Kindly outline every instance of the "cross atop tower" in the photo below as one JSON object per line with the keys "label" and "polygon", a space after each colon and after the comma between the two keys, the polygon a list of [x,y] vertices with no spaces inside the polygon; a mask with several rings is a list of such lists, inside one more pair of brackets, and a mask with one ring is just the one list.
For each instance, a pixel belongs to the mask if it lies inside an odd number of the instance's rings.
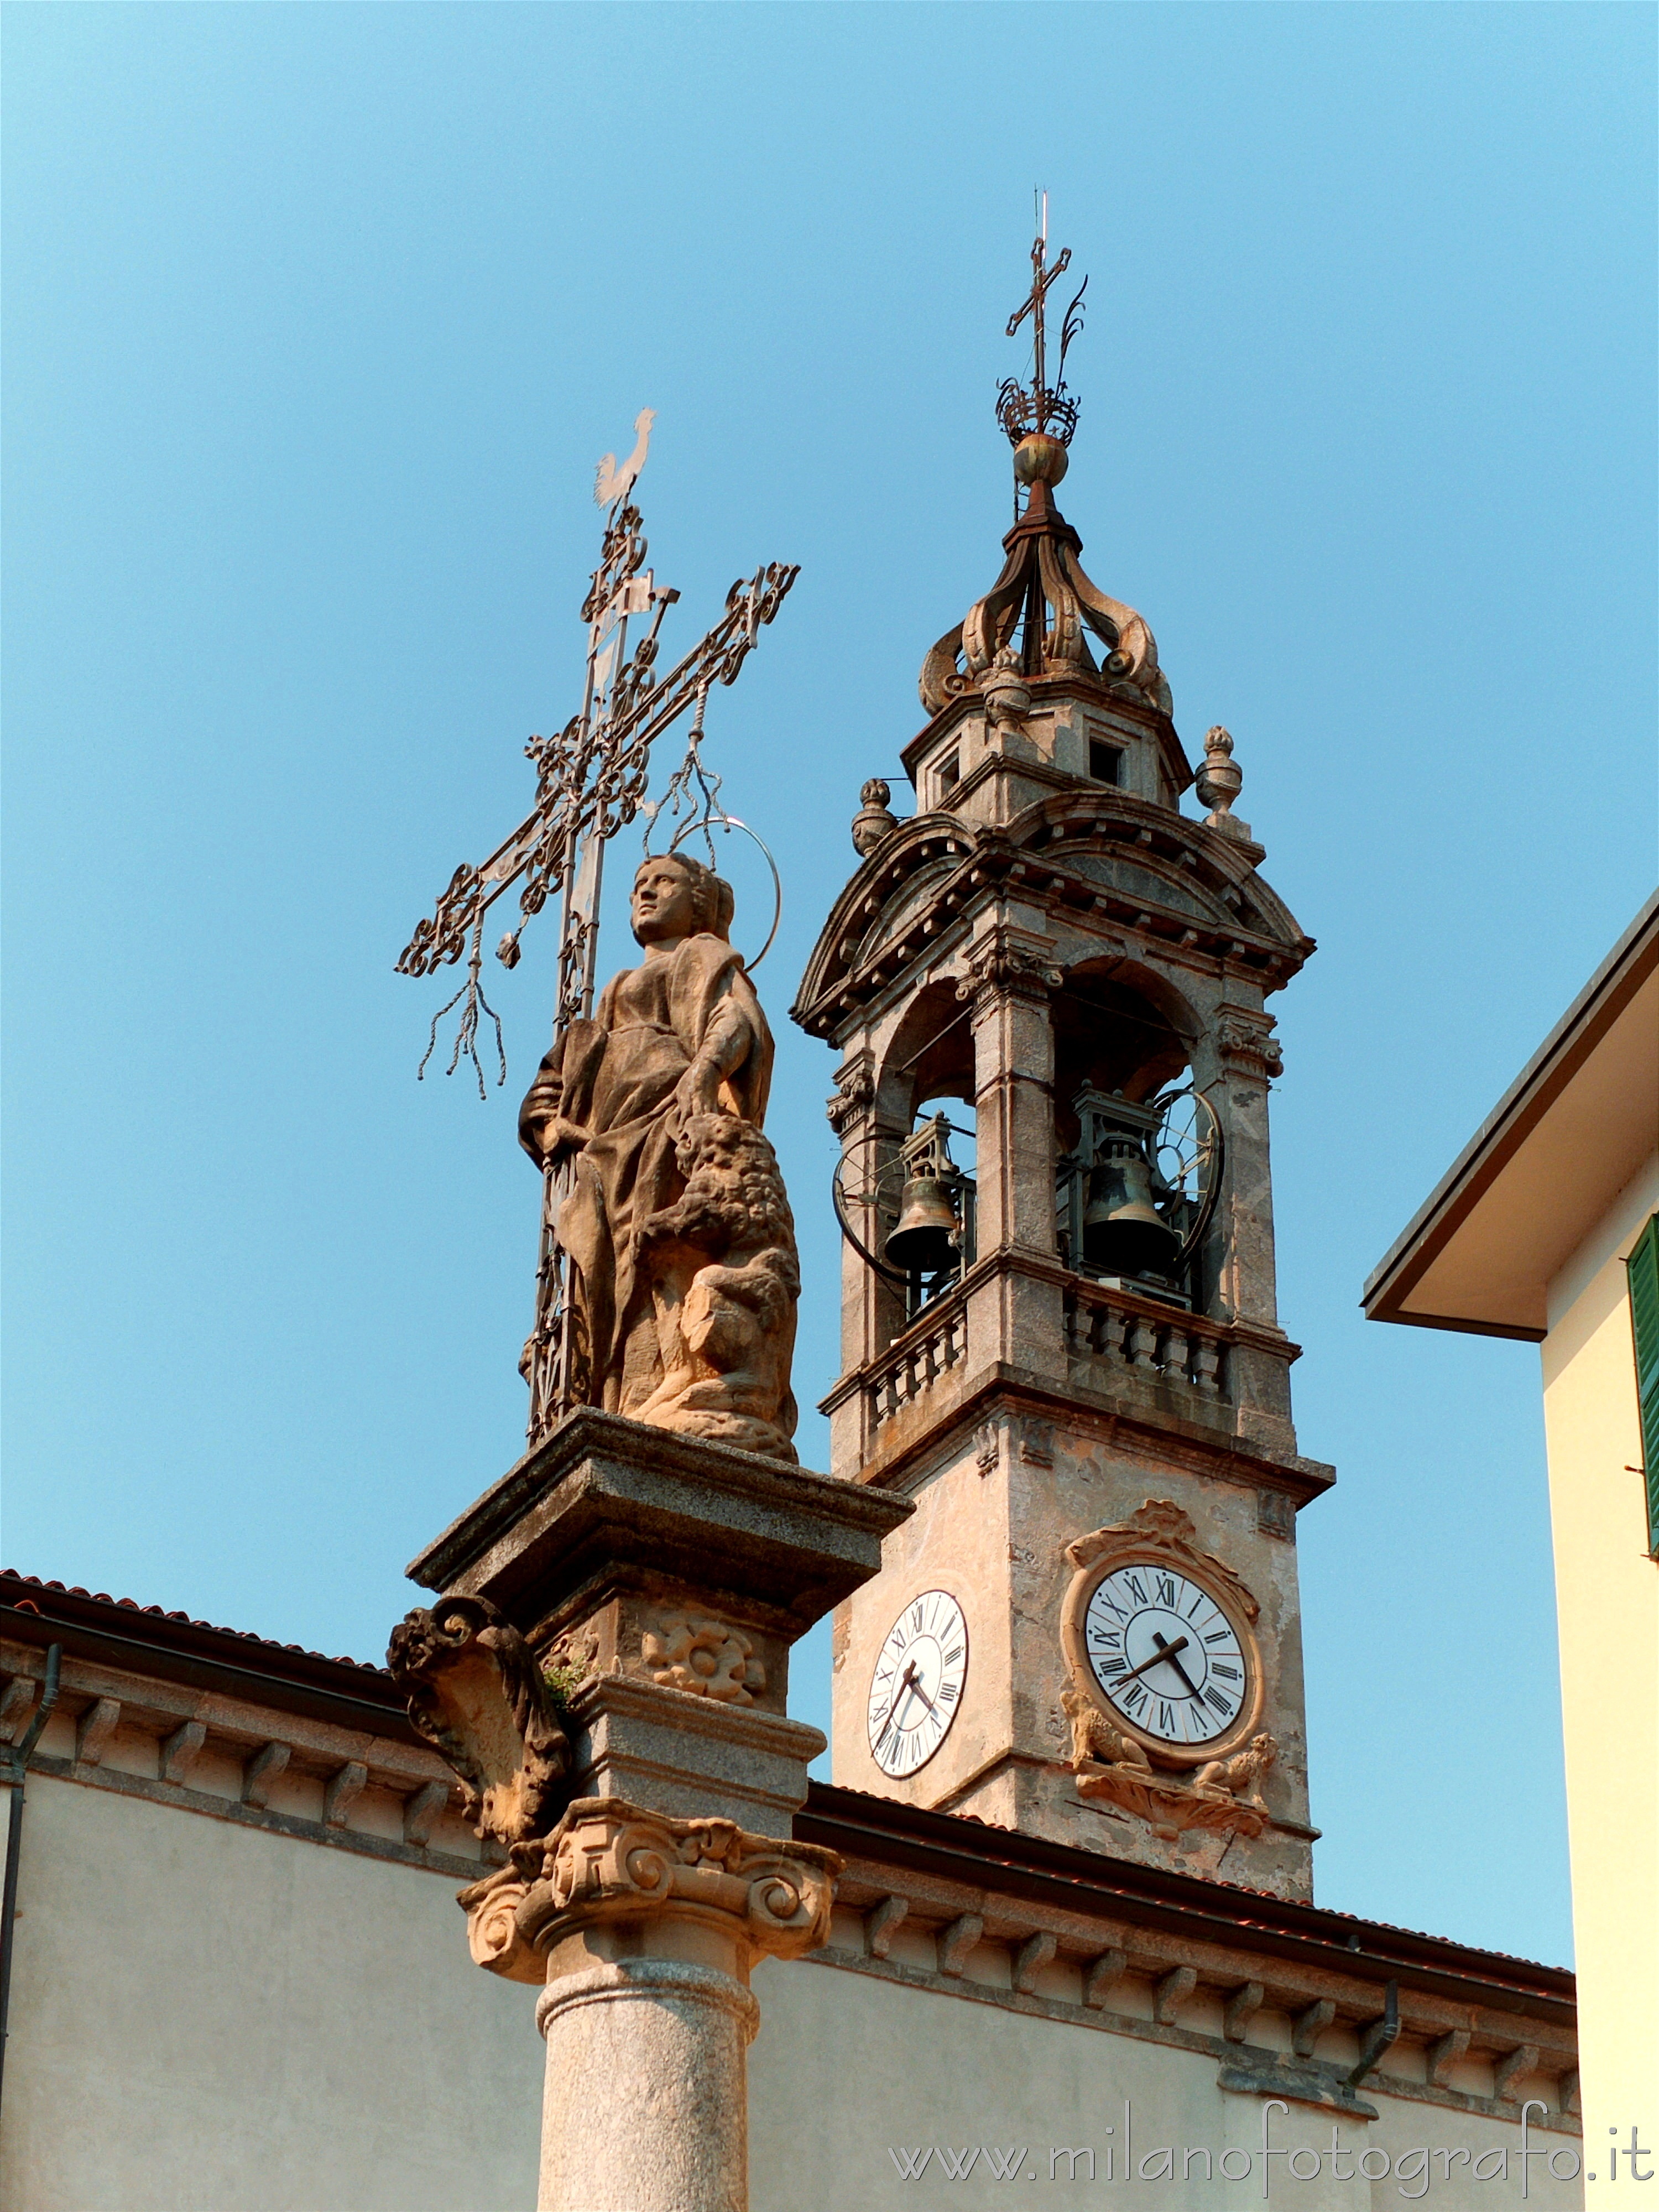
{"label": "cross atop tower", "polygon": [[1054,434],[1063,445],[1069,442],[1077,422],[1078,402],[1066,392],[1064,378],[1065,356],[1082,325],[1082,304],[1087,277],[1073,299],[1062,323],[1058,380],[1052,389],[1046,381],[1046,305],[1048,290],[1071,264],[1071,248],[1063,248],[1051,266],[1047,259],[1047,192],[1041,194],[1038,234],[1031,247],[1032,283],[1029,295],[1007,322],[1006,336],[1014,337],[1029,316],[1032,320],[1034,357],[1033,382],[1029,391],[1014,378],[1005,380],[999,395],[998,416],[1012,441],[1016,444],[1033,432]]}

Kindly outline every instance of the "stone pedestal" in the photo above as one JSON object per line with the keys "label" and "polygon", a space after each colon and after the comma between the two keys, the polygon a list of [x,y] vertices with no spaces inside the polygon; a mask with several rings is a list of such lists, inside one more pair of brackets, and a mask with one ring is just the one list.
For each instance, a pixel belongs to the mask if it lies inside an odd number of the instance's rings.
{"label": "stone pedestal", "polygon": [[913,1509],[889,1495],[586,1409],[573,1415],[424,1551],[409,1573],[446,1596],[397,1632],[391,1662],[410,1689],[412,1715],[463,1777],[482,1828],[507,1846],[507,1863],[462,1893],[472,1958],[491,1972],[542,1987],[536,2015],[548,2044],[539,2204],[543,2212],[741,2212],[746,2202],[746,2048],[759,2020],[748,1976],[758,1956],[796,1957],[827,1940],[836,1859],[788,1835],[823,1735],[786,1715],[788,1650],[799,1634],[878,1570],[883,1540]]}

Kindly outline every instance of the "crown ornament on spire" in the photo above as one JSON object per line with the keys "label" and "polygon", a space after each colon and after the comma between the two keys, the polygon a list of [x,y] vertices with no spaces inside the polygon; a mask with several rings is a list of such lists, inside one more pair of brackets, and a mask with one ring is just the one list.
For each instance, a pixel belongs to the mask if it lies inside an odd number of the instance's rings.
{"label": "crown ornament on spire", "polygon": [[[1079,405],[1065,384],[1065,355],[1081,326],[1085,277],[1063,317],[1056,382],[1047,383],[1047,296],[1051,287],[1071,264],[1069,247],[1048,260],[1046,198],[1042,196],[1038,234],[1031,251],[1032,283],[1026,299],[1007,322],[1007,336],[1015,336],[1029,318],[1032,325],[1033,373],[1029,387],[1011,377],[1000,386],[996,416],[1014,447],[1013,472],[1026,497],[1002,544],[1007,560],[994,586],[928,653],[918,684],[922,703],[932,716],[971,692],[985,695],[991,708],[1010,688],[1046,679],[1094,678],[1109,691],[1169,719],[1173,706],[1150,628],[1138,612],[1100,591],[1080,566],[1081,539],[1053,504],[1053,489],[1066,475]],[[1091,649],[1085,630],[1105,648],[1099,661]]]}

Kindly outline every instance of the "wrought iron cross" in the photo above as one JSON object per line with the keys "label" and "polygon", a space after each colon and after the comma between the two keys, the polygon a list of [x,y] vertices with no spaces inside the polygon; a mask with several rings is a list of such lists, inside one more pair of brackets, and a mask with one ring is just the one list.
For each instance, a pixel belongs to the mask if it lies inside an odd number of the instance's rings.
{"label": "wrought iron cross", "polygon": [[1062,442],[1068,442],[1076,422],[1077,404],[1066,395],[1064,377],[1065,356],[1082,324],[1081,308],[1087,277],[1067,308],[1062,325],[1058,381],[1051,389],[1046,383],[1046,300],[1050,288],[1071,264],[1071,248],[1063,248],[1051,266],[1047,262],[1047,192],[1042,193],[1038,234],[1031,247],[1032,282],[1030,294],[1009,319],[1005,335],[1012,338],[1029,316],[1033,323],[1034,380],[1029,393],[1013,379],[1006,380],[1000,390],[997,411],[1012,443],[1033,431],[1047,433],[1052,425]]}
{"label": "wrought iron cross", "polygon": [[[598,470],[595,500],[608,508],[599,559],[580,613],[588,629],[583,706],[554,738],[532,738],[524,750],[537,770],[536,801],[526,817],[479,866],[462,864],[398,960],[397,972],[420,978],[467,955],[467,981],[434,1019],[427,1060],[435,1048],[438,1024],[458,1002],[463,1007],[450,1072],[467,1055],[486,1094],[475,1040],[481,1012],[495,1022],[502,1083],[507,1071],[500,1023],[481,990],[483,915],[513,884],[521,882],[519,922],[496,945],[497,957],[509,969],[517,964],[525,924],[556,893],[562,907],[553,1036],[592,1013],[605,845],[641,811],[653,741],[690,709],[701,710],[712,685],[733,684],[763,626],[769,624],[799,573],[798,566],[770,563],[731,586],[723,616],[663,678],[654,674],[662,618],[679,592],[658,584],[645,563],[647,544],[631,491],[646,459],[653,414],[645,410],[637,420],[638,443],[624,465],[608,454]],[[556,1220],[564,1170],[545,1174],[535,1325],[522,1364],[532,1388],[531,1440],[534,1442],[566,1408],[569,1347]]]}

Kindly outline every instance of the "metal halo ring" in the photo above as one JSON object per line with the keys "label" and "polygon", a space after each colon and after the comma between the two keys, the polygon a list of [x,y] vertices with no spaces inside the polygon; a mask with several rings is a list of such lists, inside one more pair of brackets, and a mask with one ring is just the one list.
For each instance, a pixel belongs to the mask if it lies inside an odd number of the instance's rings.
{"label": "metal halo ring", "polygon": [[711,837],[714,829],[742,830],[756,842],[768,863],[775,888],[775,912],[772,925],[759,953],[751,960],[744,960],[744,971],[751,974],[759,965],[773,945],[781,924],[782,896],[780,871],[769,849],[756,830],[738,817],[722,816],[717,819],[689,821],[681,826],[666,849],[668,854],[675,854],[686,838],[700,830]]}

